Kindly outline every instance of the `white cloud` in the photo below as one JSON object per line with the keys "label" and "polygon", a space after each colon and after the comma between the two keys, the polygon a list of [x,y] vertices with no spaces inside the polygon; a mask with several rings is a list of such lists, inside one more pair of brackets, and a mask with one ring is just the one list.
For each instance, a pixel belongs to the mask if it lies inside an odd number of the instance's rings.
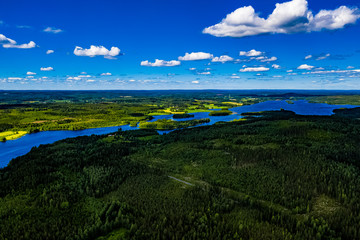
{"label": "white cloud", "polygon": [[264,67],[249,67],[241,69],[238,71],[243,72],[261,72],[268,71],[271,69]]}
{"label": "white cloud", "polygon": [[67,80],[76,80],[77,81],[82,79],[79,77],[68,77]]}
{"label": "white cloud", "polygon": [[234,79],[240,79],[240,77],[238,76],[232,76],[229,78]]}
{"label": "white cloud", "polygon": [[212,60],[212,62],[219,62],[223,63],[235,60],[233,58],[227,55],[223,55],[219,57],[214,57]]}
{"label": "white cloud", "polygon": [[274,64],[271,66],[275,69],[280,69],[281,68],[280,65],[276,64]]}
{"label": "white cloud", "polygon": [[191,53],[186,53],[185,56],[181,57],[183,56],[178,57],[178,60],[182,61],[186,61],[201,60],[212,59],[213,57],[213,55],[209,53],[201,52],[193,52]]}
{"label": "white cloud", "polygon": [[357,8],[349,8],[345,6],[342,6],[334,10],[322,10],[310,21],[310,25],[311,29],[315,31],[319,31],[323,29],[333,30],[342,28],[346,25],[349,24],[353,24],[360,18],[359,9]]}
{"label": "white cloud", "polygon": [[89,75],[80,75],[77,77],[82,78],[89,78],[93,76]]}
{"label": "white cloud", "polygon": [[277,3],[275,8],[271,14],[266,18],[259,17],[259,13],[256,13],[252,6],[248,6],[240,8],[229,14],[219,23],[204,29],[202,33],[210,34],[219,37],[241,37],[258,35],[263,34],[274,34],[278,33],[287,34],[302,32],[307,32],[340,29],[349,24],[354,24],[360,17],[360,15],[357,8],[351,8],[344,6],[342,6],[334,10],[322,10],[314,16],[311,10],[308,9],[308,4],[307,0],[292,0],[292,1],[281,3]]}
{"label": "white cloud", "polygon": [[55,34],[63,32],[63,30],[54,28],[52,27],[48,27],[43,30],[44,32],[53,33]]}
{"label": "white cloud", "polygon": [[17,45],[15,41],[15,43],[3,44],[3,47],[6,48],[13,48],[24,49],[28,49],[36,47],[36,46],[35,42],[31,41],[27,44],[23,44]]}
{"label": "white cloud", "polygon": [[196,70],[196,68],[189,68],[190,71],[192,71]]}
{"label": "white cloud", "polygon": [[274,56],[270,58],[265,57],[261,59],[260,58],[260,62],[270,62],[277,61],[277,57],[274,57]]}
{"label": "white cloud", "polygon": [[6,37],[5,35],[1,34],[0,35],[0,44],[16,44],[16,41],[15,41],[11,39]]}
{"label": "white cloud", "polygon": [[46,54],[50,54],[54,53],[54,50],[48,50],[47,49]]}
{"label": "white cloud", "polygon": [[210,75],[212,73],[208,71],[206,72],[200,72],[197,74],[202,75]]}
{"label": "white cloud", "polygon": [[301,65],[296,69],[303,70],[310,70],[314,68],[315,67],[307,64],[303,64]]}
{"label": "white cloud", "polygon": [[36,73],[34,72],[28,72],[25,74],[30,75],[36,75]]}
{"label": "white cloud", "polygon": [[88,80],[85,81],[87,82],[94,82],[96,81],[92,79],[88,79]]}
{"label": "white cloud", "polygon": [[109,72],[105,73],[102,73],[101,76],[109,76],[113,75]]}
{"label": "white cloud", "polygon": [[249,51],[240,51],[239,55],[241,56],[254,57],[259,56],[263,54],[264,54],[264,53],[260,51],[255,51],[257,50],[253,49]]}
{"label": "white cloud", "polygon": [[311,55],[307,55],[306,57],[305,55],[305,60],[311,59],[313,56]]}
{"label": "white cloud", "polygon": [[43,71],[53,71],[53,68],[51,67],[41,67],[40,70]]}
{"label": "white cloud", "polygon": [[111,47],[110,51],[106,48],[102,46],[97,46],[91,45],[89,49],[83,49],[82,47],[76,46],[74,50],[74,54],[77,56],[86,56],[91,57],[100,56],[104,56],[104,58],[111,59],[115,59],[114,57],[119,55],[120,53],[120,49],[116,47]]}
{"label": "white cloud", "polygon": [[347,69],[354,69],[354,67],[352,66],[348,66]]}
{"label": "white cloud", "polygon": [[331,55],[329,53],[318,57],[316,60],[323,60],[329,57]]}
{"label": "white cloud", "polygon": [[168,67],[177,66],[181,64],[181,62],[176,60],[167,61],[163,60],[156,59],[154,63],[147,61],[149,60],[143,61],[142,61],[140,65],[142,66],[157,67]]}
{"label": "white cloud", "polygon": [[192,81],[193,84],[199,84],[199,81]]}

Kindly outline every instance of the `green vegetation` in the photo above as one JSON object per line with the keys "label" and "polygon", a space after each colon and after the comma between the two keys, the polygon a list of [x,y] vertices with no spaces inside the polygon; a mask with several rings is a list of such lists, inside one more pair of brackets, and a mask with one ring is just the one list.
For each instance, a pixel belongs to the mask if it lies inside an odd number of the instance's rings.
{"label": "green vegetation", "polygon": [[110,136],[86,136],[63,140],[56,143],[33,148],[30,153],[12,160],[8,167],[0,170],[0,239],[266,239],[360,239],[360,193],[358,189],[360,182],[360,122],[356,119],[340,117],[349,110],[339,110],[335,116],[299,116],[287,111],[263,112],[261,117],[203,127],[178,130],[166,135],[159,135],[155,130],[119,131]]}
{"label": "green vegetation", "polygon": [[313,103],[324,103],[338,105],[360,105],[360,95],[338,95],[334,96],[323,96],[309,97],[305,98],[310,102]]}
{"label": "green vegetation", "polygon": [[173,119],[177,119],[188,118],[192,118],[195,116],[192,114],[174,114],[173,117]]}
{"label": "green vegetation", "polygon": [[152,122],[140,122],[139,124],[139,128],[142,129],[149,129],[164,130],[168,130],[184,128],[194,126],[201,124],[210,122],[210,119],[206,118],[207,119],[198,119],[186,121],[176,121],[172,120],[162,119]]}
{"label": "green vegetation", "polygon": [[[75,92],[69,91],[65,92],[61,91],[7,91],[9,92],[0,91],[0,133],[9,131],[18,132],[23,131],[31,133],[34,132],[52,130],[77,130],[89,128],[128,125],[135,126],[140,122],[151,120],[153,115],[157,115],[176,114],[175,118],[182,115],[197,112],[208,112],[212,109],[234,107],[233,103],[223,102],[229,98],[225,95],[206,92],[196,93],[191,92],[177,93],[170,92],[167,96],[164,91],[153,92],[143,91],[85,91]],[[251,104],[261,101],[257,98],[250,98],[238,96],[234,101]]]}
{"label": "green vegetation", "polygon": [[0,132],[0,138],[2,141],[13,140],[17,139],[27,134],[29,132],[23,131],[6,131],[4,132]]}
{"label": "green vegetation", "polygon": [[360,107],[356,108],[350,109],[346,109],[346,111],[345,111],[342,109],[336,109],[333,111],[337,116],[351,118],[358,118],[359,120],[360,116]]}
{"label": "green vegetation", "polygon": [[209,115],[210,116],[226,116],[232,114],[232,111],[225,109],[224,110],[214,111],[210,112]]}

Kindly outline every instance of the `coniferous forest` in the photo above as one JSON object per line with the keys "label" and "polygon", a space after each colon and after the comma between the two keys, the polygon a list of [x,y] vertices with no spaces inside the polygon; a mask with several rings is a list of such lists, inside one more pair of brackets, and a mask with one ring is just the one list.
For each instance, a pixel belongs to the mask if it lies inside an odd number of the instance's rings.
{"label": "coniferous forest", "polygon": [[6,168],[0,170],[0,239],[306,239],[360,239],[360,123],[355,114],[359,109],[352,110],[337,110],[334,116],[300,116],[288,111],[264,112],[259,116],[246,115],[247,120],[227,123],[220,123],[210,126],[178,130],[162,136],[154,130],[118,131],[110,135],[96,135],[67,139],[51,144],[33,148],[30,153],[12,160]]}

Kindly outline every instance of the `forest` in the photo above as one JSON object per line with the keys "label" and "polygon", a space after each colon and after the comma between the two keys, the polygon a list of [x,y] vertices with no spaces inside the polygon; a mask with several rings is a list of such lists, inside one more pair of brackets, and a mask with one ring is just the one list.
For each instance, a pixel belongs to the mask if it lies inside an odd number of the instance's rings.
{"label": "forest", "polygon": [[338,110],[334,116],[300,116],[288,111],[262,112],[260,116],[255,113],[246,115],[247,120],[173,131],[165,135],[159,135],[153,128],[131,131],[118,131],[110,135],[96,135],[65,139],[52,144],[35,147],[27,154],[12,160],[6,168],[0,169],[0,239],[300,239],[360,239],[360,233],[360,122],[354,113],[358,108],[350,112],[346,109]]}
{"label": "forest", "polygon": [[198,119],[185,121],[178,121],[162,119],[156,121],[150,122],[140,122],[139,124],[139,128],[142,129],[150,129],[163,130],[167,130],[180,129],[194,126],[210,122],[210,118],[206,118],[202,119]]}

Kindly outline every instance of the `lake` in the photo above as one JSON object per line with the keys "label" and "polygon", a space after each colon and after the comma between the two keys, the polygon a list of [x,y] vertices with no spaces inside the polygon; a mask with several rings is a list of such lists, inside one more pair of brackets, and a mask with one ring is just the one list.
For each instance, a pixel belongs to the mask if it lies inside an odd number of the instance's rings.
{"label": "lake", "polygon": [[[73,131],[65,130],[67,131],[45,131],[26,135],[19,139],[0,143],[0,168],[4,167],[14,158],[25,154],[29,152],[31,148],[36,147],[42,144],[47,144],[55,142],[62,139],[95,134],[100,135],[115,132],[120,128],[123,130],[135,130],[139,127],[131,127],[127,124],[122,126],[96,128]],[[173,119],[177,121],[184,121],[194,119],[210,118],[210,122],[196,126],[212,125],[217,122],[222,121],[228,122],[237,119],[244,118],[239,114],[247,112],[254,112],[285,109],[292,111],[300,115],[332,115],[334,109],[359,107],[360,106],[348,105],[333,105],[318,103],[310,103],[304,100],[294,101],[294,104],[290,104],[285,101],[268,101],[256,104],[236,107],[230,109],[233,113],[232,115],[224,116],[209,116],[209,112],[203,112],[193,113],[194,117],[193,118]],[[159,119],[172,119],[172,115],[161,115],[153,117],[155,118],[150,121],[155,121]],[[159,131],[160,134],[171,132],[172,131]]]}

